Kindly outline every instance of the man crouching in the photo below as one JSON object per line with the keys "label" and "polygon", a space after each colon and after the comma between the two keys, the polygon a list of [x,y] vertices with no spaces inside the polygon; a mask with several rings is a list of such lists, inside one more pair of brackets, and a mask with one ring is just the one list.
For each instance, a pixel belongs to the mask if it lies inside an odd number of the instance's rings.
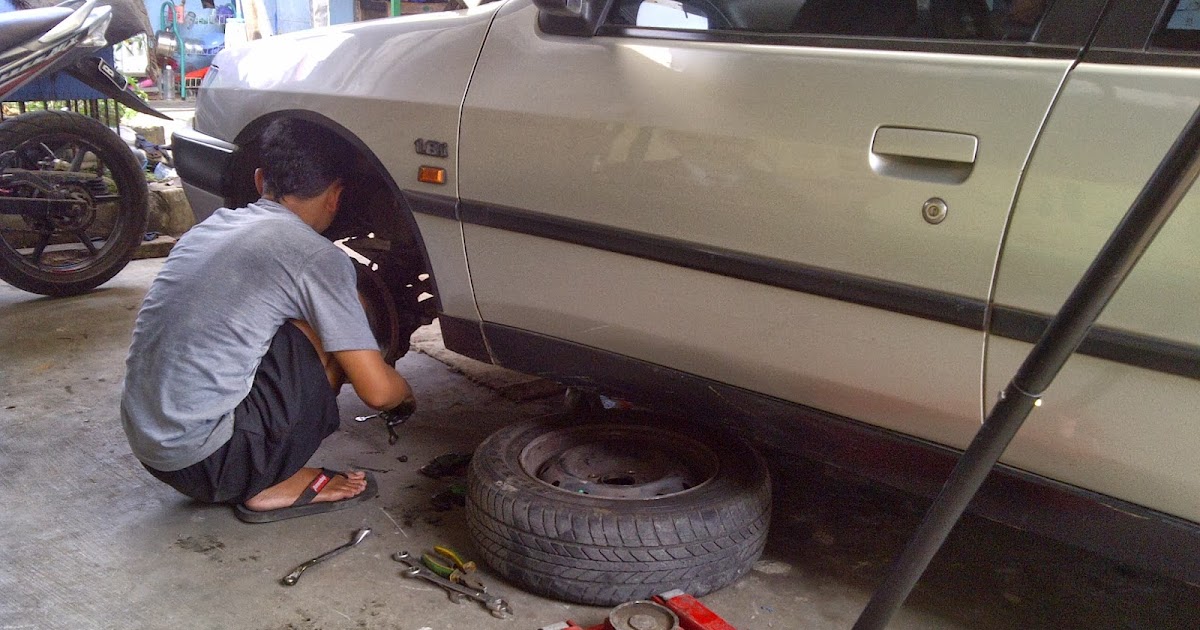
{"label": "man crouching", "polygon": [[340,427],[336,393],[347,379],[365,404],[382,411],[414,405],[409,384],[383,358],[358,296],[352,260],[321,234],[332,223],[354,155],[351,147],[335,134],[315,124],[291,119],[274,121],[264,130],[255,182],[262,198],[242,209],[223,208],[189,230],[174,247],[146,295],[135,324],[121,403],[121,418],[132,451],[152,475],[186,495],[202,502],[234,504],[237,517],[247,522],[266,522],[343,508],[377,494],[373,478],[362,472],[339,472],[305,466],[322,441]]}

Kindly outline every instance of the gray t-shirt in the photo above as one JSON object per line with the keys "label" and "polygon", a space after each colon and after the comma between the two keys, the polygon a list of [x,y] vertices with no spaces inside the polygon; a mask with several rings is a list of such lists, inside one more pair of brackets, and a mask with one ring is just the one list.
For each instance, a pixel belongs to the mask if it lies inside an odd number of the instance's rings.
{"label": "gray t-shirt", "polygon": [[355,270],[348,256],[282,205],[263,199],[242,209],[222,209],[192,228],[177,242],[149,290],[136,321],[126,371],[121,408],[122,423],[135,457],[151,467],[163,471],[179,470],[205,459],[229,440],[233,430],[233,409],[248,395],[258,366],[277,330],[289,319],[302,319],[314,326],[327,352],[378,348],[357,295]]}

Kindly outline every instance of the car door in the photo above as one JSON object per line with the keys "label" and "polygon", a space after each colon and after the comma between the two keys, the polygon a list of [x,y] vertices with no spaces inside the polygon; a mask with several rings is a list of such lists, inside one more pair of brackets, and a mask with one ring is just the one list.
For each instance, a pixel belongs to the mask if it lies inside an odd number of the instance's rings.
{"label": "car door", "polygon": [[463,105],[459,160],[460,213],[472,279],[482,320],[661,365],[954,446],[967,444],[980,422],[985,313],[999,246],[1015,192],[1039,130],[1093,23],[1098,2],[1037,2],[1031,18],[1015,13],[1011,3],[922,0],[753,2],[617,0],[594,38],[557,34],[526,1],[506,5],[493,23]]}
{"label": "car door", "polygon": [[[1115,2],[1088,53],[1068,80],[1043,133],[1015,208],[998,273],[987,365],[989,401],[1003,387],[1121,219],[1200,102],[1200,4],[1186,0]],[[1061,372],[1006,453],[1004,461],[1017,467],[1200,523],[1200,471],[1194,463],[1200,444],[1196,409],[1200,407],[1200,259],[1200,191],[1193,187],[1100,317],[1098,324]],[[1145,540],[1147,551],[1156,541]]]}

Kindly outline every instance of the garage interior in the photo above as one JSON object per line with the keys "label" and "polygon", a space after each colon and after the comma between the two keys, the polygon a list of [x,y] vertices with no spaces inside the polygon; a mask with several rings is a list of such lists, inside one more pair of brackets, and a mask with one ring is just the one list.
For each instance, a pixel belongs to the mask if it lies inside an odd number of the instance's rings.
{"label": "garage interior", "polygon": [[[566,604],[525,593],[481,566],[481,581],[511,604],[516,616],[498,620],[476,603],[452,604],[440,589],[402,576],[393,552],[419,553],[444,544],[474,557],[461,506],[438,512],[430,500],[462,480],[419,475],[418,468],[447,452],[469,452],[501,425],[562,410],[561,390],[445,352],[435,326],[420,329],[398,369],[412,382],[422,407],[400,430],[401,441],[390,447],[381,425],[353,421],[370,410],[346,387],[340,397],[342,427],[316,454],[313,465],[373,470],[382,487],[377,498],[343,511],[260,525],[242,524],[228,507],[197,504],[153,479],[131,455],[116,414],[130,333],[140,302],[163,259],[136,260],[106,286],[83,296],[51,300],[0,284],[1,349],[0,460],[8,473],[0,484],[7,538],[0,554],[1,628],[438,628],[541,628],[571,618],[586,627],[601,623],[610,609]],[[736,628],[849,628],[928,507],[928,501],[872,485],[794,456],[776,444],[754,444],[769,462],[774,489],[773,519],[765,555],[745,578],[700,599]],[[890,628],[1200,628],[1200,589],[976,517],[967,516],[953,533]],[[361,544],[307,571],[294,587],[279,582],[296,565],[343,544],[362,526],[373,530]]]}

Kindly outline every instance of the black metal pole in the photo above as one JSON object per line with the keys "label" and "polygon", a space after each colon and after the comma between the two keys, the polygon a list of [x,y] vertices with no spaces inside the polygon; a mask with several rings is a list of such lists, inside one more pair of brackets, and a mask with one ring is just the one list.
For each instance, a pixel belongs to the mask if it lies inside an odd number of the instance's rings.
{"label": "black metal pole", "polygon": [[882,630],[899,609],[1005,449],[1055,377],[1085,337],[1094,323],[1200,173],[1200,108],[1193,115],[1122,220],[1003,392],[901,555],[892,564],[888,573],[854,626],[854,630]]}

